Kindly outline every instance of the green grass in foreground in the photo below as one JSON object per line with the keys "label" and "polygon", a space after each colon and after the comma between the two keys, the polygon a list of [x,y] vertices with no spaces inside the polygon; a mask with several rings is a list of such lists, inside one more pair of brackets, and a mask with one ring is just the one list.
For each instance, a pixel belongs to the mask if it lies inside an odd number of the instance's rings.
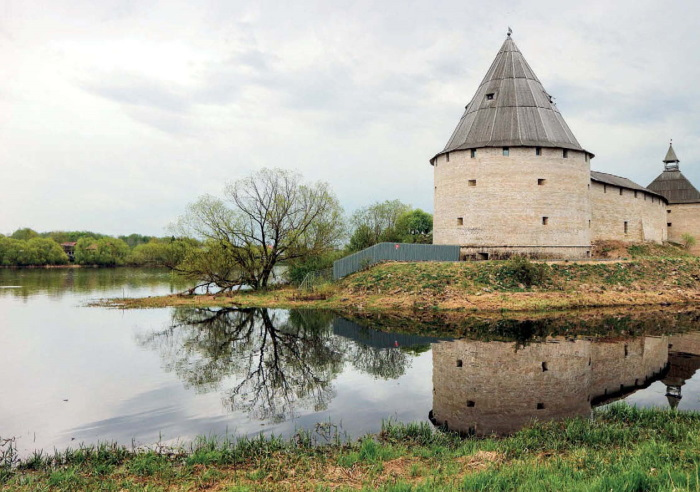
{"label": "green grass in foreground", "polygon": [[623,405],[616,405],[606,410],[596,411],[592,419],[578,419],[534,425],[508,438],[462,439],[451,433],[437,432],[427,423],[404,425],[386,422],[380,435],[365,437],[353,443],[315,446],[309,435],[301,434],[290,440],[277,438],[245,439],[234,441],[200,439],[190,449],[158,453],[154,451],[134,452],[116,445],[102,445],[29,458],[10,468],[6,463],[0,470],[0,487],[9,490],[197,490],[212,488],[219,490],[336,490],[353,489],[397,491],[422,490],[605,490],[626,491],[649,490],[700,490],[700,414],[660,410],[642,410]]}

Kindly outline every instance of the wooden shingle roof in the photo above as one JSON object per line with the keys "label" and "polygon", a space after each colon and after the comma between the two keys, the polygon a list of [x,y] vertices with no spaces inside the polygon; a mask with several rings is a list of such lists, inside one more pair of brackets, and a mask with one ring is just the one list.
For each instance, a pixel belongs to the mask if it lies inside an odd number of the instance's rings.
{"label": "wooden shingle roof", "polygon": [[640,191],[659,198],[662,199],[666,199],[663,195],[651,189],[642,187],[642,186],[624,177],[596,171],[591,171],[591,180],[597,182],[621,188],[629,189],[635,191]]}
{"label": "wooden shingle roof", "polygon": [[472,100],[467,106],[456,128],[444,149],[438,155],[455,150],[484,147],[533,146],[561,148],[584,151],[569,128],[553,101],[536,76],[512,39],[508,37],[503,44]]}
{"label": "wooden shingle roof", "polygon": [[671,144],[664,159],[665,170],[647,187],[650,189],[666,197],[670,204],[683,203],[700,203],[700,193],[680,171],[679,166],[679,160]]}
{"label": "wooden shingle roof", "polygon": [[665,163],[678,163],[680,162],[672,146],[672,144],[670,144],[666,155],[663,161]]}
{"label": "wooden shingle roof", "polygon": [[647,187],[650,189],[664,196],[670,204],[681,203],[700,203],[700,193],[681,172],[678,168],[674,170],[665,170]]}

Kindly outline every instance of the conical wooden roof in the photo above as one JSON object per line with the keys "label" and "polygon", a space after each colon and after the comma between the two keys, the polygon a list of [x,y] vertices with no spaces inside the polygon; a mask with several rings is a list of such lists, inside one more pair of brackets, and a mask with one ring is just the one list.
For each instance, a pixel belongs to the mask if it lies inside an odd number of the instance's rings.
{"label": "conical wooden roof", "polygon": [[503,44],[472,100],[467,106],[455,130],[441,154],[455,150],[484,147],[525,146],[553,147],[584,151],[564,120],[556,106],[526,61],[513,40],[509,36]]}
{"label": "conical wooden roof", "polygon": [[647,188],[664,196],[668,200],[669,204],[684,203],[700,203],[700,193],[680,171],[679,166],[679,161],[671,144],[663,161],[665,164],[665,169]]}
{"label": "conical wooden roof", "polygon": [[680,162],[673,148],[671,143],[668,150],[663,162],[668,164],[669,163],[678,163]]}

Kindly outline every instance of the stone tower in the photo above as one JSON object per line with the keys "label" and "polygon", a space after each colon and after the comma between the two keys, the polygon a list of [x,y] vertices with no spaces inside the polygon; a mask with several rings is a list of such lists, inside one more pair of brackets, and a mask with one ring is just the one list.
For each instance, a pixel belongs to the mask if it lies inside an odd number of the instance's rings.
{"label": "stone tower", "polygon": [[693,253],[700,254],[700,193],[680,171],[680,162],[671,143],[664,159],[664,170],[647,188],[663,196],[668,200],[667,215],[667,228],[669,241],[681,243],[685,234],[689,234],[695,238],[697,242],[691,249]]}
{"label": "stone tower", "polygon": [[593,155],[581,147],[548,94],[509,35],[502,46],[444,149],[431,159],[434,170],[434,244],[459,244],[464,256],[485,258],[522,254],[546,257],[576,258],[590,255],[590,229],[591,211],[589,186],[591,182],[590,161]]}

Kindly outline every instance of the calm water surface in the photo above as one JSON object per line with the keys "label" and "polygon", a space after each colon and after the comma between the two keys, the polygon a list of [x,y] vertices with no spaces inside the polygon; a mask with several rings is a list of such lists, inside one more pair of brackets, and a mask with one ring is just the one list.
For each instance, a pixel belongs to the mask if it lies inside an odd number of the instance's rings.
{"label": "calm water surface", "polygon": [[16,437],[21,452],[105,441],[145,444],[188,441],[198,435],[254,435],[262,432],[289,435],[299,428],[314,429],[318,423],[331,422],[352,437],[379,430],[383,418],[405,421],[432,421],[466,433],[510,433],[531,420],[590,414],[591,408],[619,399],[643,406],[676,406],[680,409],[700,409],[700,333],[619,336],[615,338],[553,337],[542,343],[501,340],[485,341],[392,333],[390,327],[363,326],[324,312],[274,310],[182,309],[120,310],[85,306],[90,300],[107,297],[160,295],[183,290],[185,286],[166,272],[126,269],[86,270],[0,270],[0,438]]}

